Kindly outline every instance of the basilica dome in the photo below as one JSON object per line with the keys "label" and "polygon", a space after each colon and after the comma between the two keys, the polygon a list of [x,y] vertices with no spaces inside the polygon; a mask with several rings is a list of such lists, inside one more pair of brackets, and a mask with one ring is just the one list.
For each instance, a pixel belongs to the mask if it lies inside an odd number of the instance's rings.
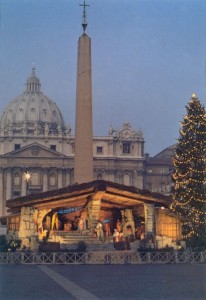
{"label": "basilica dome", "polygon": [[5,134],[9,132],[15,133],[25,132],[29,134],[44,134],[45,132],[48,134],[53,134],[61,132],[64,133],[66,130],[65,123],[62,115],[60,111],[55,102],[50,99],[41,92],[41,85],[39,80],[36,76],[35,72],[35,68],[33,66],[31,76],[27,80],[25,86],[25,90],[22,95],[17,97],[12,101],[8,105],[4,111],[1,117],[0,122],[1,133],[3,132]]}

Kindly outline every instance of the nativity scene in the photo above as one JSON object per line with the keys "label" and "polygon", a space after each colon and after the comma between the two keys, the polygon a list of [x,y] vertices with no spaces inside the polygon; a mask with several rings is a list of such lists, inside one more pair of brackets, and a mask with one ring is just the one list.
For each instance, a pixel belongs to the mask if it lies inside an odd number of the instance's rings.
{"label": "nativity scene", "polygon": [[56,190],[17,198],[7,201],[7,206],[11,215],[7,216],[8,235],[12,238],[20,239],[24,247],[31,250],[38,249],[39,243],[46,242],[58,244],[59,249],[69,249],[80,241],[85,243],[91,249],[130,250],[131,246],[137,250],[140,247],[162,248],[167,245],[175,248],[176,242],[181,240],[181,221],[170,212],[169,208],[171,201],[170,197],[107,181],[101,180],[97,180],[91,182],[79,184]]}

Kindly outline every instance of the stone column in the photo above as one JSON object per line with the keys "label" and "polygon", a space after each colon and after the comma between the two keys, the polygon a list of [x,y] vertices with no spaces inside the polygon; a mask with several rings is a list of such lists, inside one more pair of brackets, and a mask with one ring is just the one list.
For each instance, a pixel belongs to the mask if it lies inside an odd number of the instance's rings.
{"label": "stone column", "polygon": [[44,169],[43,170],[43,192],[48,191],[48,169],[46,168]]}
{"label": "stone column", "polygon": [[96,226],[97,222],[99,219],[99,215],[101,206],[101,202],[102,194],[101,192],[97,192],[94,197],[88,205],[87,208],[88,222],[88,226],[90,229],[94,229]]}
{"label": "stone column", "polygon": [[26,188],[27,190],[27,185],[26,181],[24,177],[24,172],[26,171],[22,170],[22,179],[21,184],[22,182],[21,187],[21,196],[26,196],[27,193]]}
{"label": "stone column", "polygon": [[5,214],[5,209],[6,211],[5,204],[3,194],[3,179],[4,181],[3,174],[3,170],[4,169],[0,168],[0,216],[4,216]]}
{"label": "stone column", "polygon": [[58,172],[58,188],[62,188],[63,187],[62,180],[63,179],[62,176],[62,169],[59,169]]}
{"label": "stone column", "polygon": [[84,32],[79,39],[78,46],[78,56],[77,77],[76,100],[76,113],[75,136],[75,146],[74,169],[74,179],[75,183],[82,183],[94,180],[93,179],[93,131],[92,108],[92,87],[91,64],[91,39]]}
{"label": "stone column", "polygon": [[145,235],[147,235],[149,233],[153,235],[154,237],[155,233],[155,210],[153,202],[152,204],[144,203],[145,222]]}
{"label": "stone column", "polygon": [[66,186],[71,185],[70,171],[69,169],[66,169]]}
{"label": "stone column", "polygon": [[7,169],[6,180],[6,200],[11,199],[12,197],[12,178],[11,169]]}

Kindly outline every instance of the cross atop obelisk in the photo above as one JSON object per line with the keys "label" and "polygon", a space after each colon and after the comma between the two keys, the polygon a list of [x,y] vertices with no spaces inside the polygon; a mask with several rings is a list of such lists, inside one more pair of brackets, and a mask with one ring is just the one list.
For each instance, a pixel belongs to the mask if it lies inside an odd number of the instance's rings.
{"label": "cross atop obelisk", "polygon": [[82,22],[83,32],[85,32],[87,26],[86,13],[86,7],[91,5],[87,5],[85,2],[85,0],[83,4],[80,4],[80,6],[83,6],[83,15]]}

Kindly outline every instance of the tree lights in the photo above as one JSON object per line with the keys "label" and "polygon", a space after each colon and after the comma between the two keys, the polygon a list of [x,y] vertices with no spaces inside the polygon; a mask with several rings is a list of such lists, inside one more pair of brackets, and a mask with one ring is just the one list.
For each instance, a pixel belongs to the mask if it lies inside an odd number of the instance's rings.
{"label": "tree lights", "polygon": [[174,187],[173,200],[172,209],[185,220],[183,226],[183,234],[191,247],[195,248],[195,247],[199,248],[203,247],[206,248],[206,112],[204,107],[197,98],[195,94],[193,94],[186,107],[187,115],[183,116],[183,121],[180,122],[181,126],[177,145],[175,149],[174,159],[173,157],[174,171],[173,175]]}

